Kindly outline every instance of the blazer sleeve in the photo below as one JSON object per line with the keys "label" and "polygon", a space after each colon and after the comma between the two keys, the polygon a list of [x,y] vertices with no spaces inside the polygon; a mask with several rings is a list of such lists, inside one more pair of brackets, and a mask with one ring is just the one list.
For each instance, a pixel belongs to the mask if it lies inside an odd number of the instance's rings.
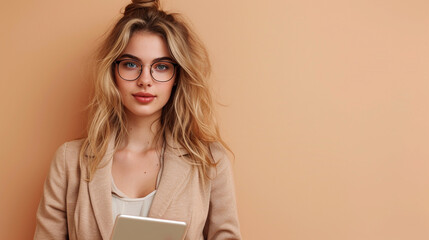
{"label": "blazer sleeve", "polygon": [[212,145],[212,153],[217,165],[215,173],[215,177],[211,180],[211,187],[209,211],[204,230],[205,239],[212,240],[241,239],[241,235],[239,225],[235,194],[234,184],[230,161],[224,148],[219,145],[221,144]]}
{"label": "blazer sleeve", "polygon": [[34,239],[54,239],[59,240],[64,239],[68,239],[66,209],[66,193],[67,183],[65,161],[66,143],[58,148],[51,163],[49,172],[44,184],[43,194],[39,204],[36,216],[36,228],[34,236]]}

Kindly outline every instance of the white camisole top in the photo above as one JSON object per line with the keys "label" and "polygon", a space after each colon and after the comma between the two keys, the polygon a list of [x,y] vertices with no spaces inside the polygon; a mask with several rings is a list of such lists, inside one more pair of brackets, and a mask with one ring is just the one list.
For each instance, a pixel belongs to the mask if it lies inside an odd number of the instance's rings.
{"label": "white camisole top", "polygon": [[113,175],[112,178],[112,212],[113,220],[115,221],[117,215],[123,214],[127,215],[147,217],[151,206],[152,201],[157,191],[162,172],[163,167],[164,147],[163,145],[161,152],[160,162],[161,166],[157,176],[156,189],[144,197],[140,198],[129,198],[117,188],[114,182]]}

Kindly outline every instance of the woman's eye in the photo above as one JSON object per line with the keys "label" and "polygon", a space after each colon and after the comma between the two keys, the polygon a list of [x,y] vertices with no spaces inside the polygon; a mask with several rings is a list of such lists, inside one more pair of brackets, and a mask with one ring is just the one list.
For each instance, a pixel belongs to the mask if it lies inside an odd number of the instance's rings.
{"label": "woman's eye", "polygon": [[136,63],[132,62],[124,62],[125,67],[130,68],[137,68],[138,66]]}
{"label": "woman's eye", "polygon": [[160,63],[161,64],[156,64],[154,67],[155,70],[158,71],[165,71],[169,69],[169,68],[168,64]]}

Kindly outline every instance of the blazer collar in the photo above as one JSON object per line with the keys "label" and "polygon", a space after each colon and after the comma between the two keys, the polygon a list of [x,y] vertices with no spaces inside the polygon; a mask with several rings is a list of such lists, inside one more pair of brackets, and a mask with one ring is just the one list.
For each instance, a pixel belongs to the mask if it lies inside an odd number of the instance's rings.
{"label": "blazer collar", "polygon": [[[176,195],[179,188],[188,177],[192,169],[192,165],[188,163],[184,157],[188,152],[182,147],[174,141],[170,134],[166,134],[166,145],[164,155],[163,169],[159,185],[151,206],[149,213],[149,217],[160,218],[163,216],[167,208]],[[92,180],[88,185],[90,199],[92,207],[94,211],[95,218],[103,239],[109,239],[113,228],[112,204],[111,199],[111,172],[113,156],[115,149],[115,140],[116,136],[112,135],[109,140],[108,147],[105,155],[100,163],[100,167],[96,172]]]}
{"label": "blazer collar", "polygon": [[189,153],[176,142],[172,139],[171,135],[166,135],[166,145],[164,155],[164,161],[162,173],[159,185],[151,206],[148,216],[155,218],[162,218],[162,217],[173,199],[174,199],[181,185],[187,180],[193,166],[185,160],[185,155]]}

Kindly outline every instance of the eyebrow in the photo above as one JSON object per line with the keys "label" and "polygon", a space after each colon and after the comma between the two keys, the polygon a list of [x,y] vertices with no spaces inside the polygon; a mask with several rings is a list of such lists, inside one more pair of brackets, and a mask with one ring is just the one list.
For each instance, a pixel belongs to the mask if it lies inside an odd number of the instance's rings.
{"label": "eyebrow", "polygon": [[[124,58],[128,58],[140,61],[141,62],[142,62],[141,59],[133,55],[129,54],[125,54],[121,55],[118,59]],[[156,62],[160,61],[167,60],[174,62],[176,62],[170,57],[159,57],[161,58],[156,58],[151,62]]]}

